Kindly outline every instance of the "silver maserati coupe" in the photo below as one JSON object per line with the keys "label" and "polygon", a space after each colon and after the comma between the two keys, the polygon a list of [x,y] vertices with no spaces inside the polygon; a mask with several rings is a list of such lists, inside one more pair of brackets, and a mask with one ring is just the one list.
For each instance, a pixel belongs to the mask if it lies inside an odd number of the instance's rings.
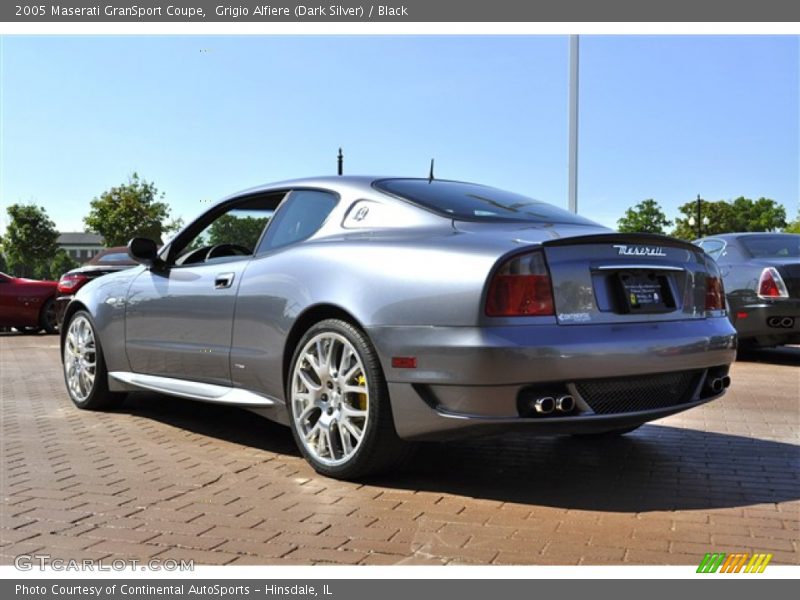
{"label": "silver maserati coupe", "polygon": [[334,477],[357,478],[395,464],[414,440],[433,440],[516,431],[544,434],[603,435],[625,433],[647,422],[720,398],[730,383],[729,366],[735,356],[736,334],[726,315],[722,283],[716,263],[697,246],[664,236],[617,233],[579,216],[527,197],[478,184],[422,178],[331,177],[288,181],[250,189],[224,199],[192,222],[159,251],[154,240],[133,238],[127,251],[141,266],[98,278],[83,286],[66,308],[61,337],[63,368],[68,394],[80,409],[113,407],[130,391],[149,390],[200,401],[242,407],[289,426],[304,456],[318,472]]}

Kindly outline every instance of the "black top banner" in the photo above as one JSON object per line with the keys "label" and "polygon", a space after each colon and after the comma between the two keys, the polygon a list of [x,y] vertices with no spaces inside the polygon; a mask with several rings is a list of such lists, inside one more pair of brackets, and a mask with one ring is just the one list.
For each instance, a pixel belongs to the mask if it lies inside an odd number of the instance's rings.
{"label": "black top banner", "polygon": [[321,2],[289,2],[285,0],[259,0],[222,3],[216,0],[196,0],[184,3],[146,0],[134,1],[117,0],[107,1],[66,0],[51,2],[24,1],[0,3],[0,21],[9,22],[327,22],[646,22],[800,22],[800,3],[784,0],[630,0],[407,0],[383,4],[346,0],[331,3]]}

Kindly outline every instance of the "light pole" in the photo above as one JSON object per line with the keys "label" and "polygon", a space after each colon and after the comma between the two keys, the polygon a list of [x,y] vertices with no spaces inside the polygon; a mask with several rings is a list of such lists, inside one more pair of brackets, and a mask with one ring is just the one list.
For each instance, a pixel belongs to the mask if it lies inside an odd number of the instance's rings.
{"label": "light pole", "polygon": [[710,223],[709,216],[701,217],[702,211],[702,203],[700,195],[698,193],[696,203],[696,216],[690,216],[687,223],[692,227],[696,226],[697,238],[702,238],[702,229],[704,224],[707,230]]}
{"label": "light pole", "polygon": [[696,211],[697,211],[696,215],[697,223],[698,238],[702,238],[702,221],[701,216],[702,206],[700,194],[697,194]]}
{"label": "light pole", "polygon": [[569,66],[568,113],[568,207],[571,212],[577,213],[578,157],[578,118],[579,74],[579,35],[569,35]]}

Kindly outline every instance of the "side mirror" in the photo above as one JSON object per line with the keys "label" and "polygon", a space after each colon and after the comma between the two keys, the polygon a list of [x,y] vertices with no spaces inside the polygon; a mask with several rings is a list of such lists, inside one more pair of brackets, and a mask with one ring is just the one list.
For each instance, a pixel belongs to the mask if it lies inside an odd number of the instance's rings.
{"label": "side mirror", "polygon": [[151,267],[155,266],[160,262],[158,256],[156,242],[150,239],[137,237],[130,240],[127,246],[129,256],[135,261],[146,266]]}

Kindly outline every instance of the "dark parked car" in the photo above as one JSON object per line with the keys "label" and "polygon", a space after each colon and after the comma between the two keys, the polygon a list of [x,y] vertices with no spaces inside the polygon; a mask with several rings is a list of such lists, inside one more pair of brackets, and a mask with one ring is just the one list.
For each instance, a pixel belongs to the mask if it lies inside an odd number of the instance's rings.
{"label": "dark parked car", "polygon": [[392,465],[405,454],[406,440],[436,440],[513,431],[535,434],[622,434],[647,422],[718,399],[730,383],[729,366],[735,357],[735,331],[727,317],[717,264],[695,245],[663,236],[617,233],[579,216],[525,196],[471,183],[409,178],[335,177],[279,182],[230,196],[191,222],[159,252],[154,241],[135,237],[128,250],[142,265],[85,284],[67,307],[61,342],[65,384],[74,403],[83,409],[101,409],[122,400],[126,391],[149,390],[195,400],[243,407],[291,427],[300,451],[315,469],[327,475],[352,479]]}
{"label": "dark parked car", "polygon": [[723,277],[731,319],[738,332],[740,342],[745,345],[766,346],[800,343],[800,235],[775,233],[733,233],[703,238],[694,242],[716,260]]}
{"label": "dark parked car", "polygon": [[128,254],[126,245],[104,249],[85,264],[62,275],[58,282],[57,293],[55,301],[55,311],[57,322],[60,326],[63,319],[64,311],[67,305],[77,291],[91,280],[104,275],[133,267],[137,264]]}
{"label": "dark parked car", "polygon": [[53,281],[33,280],[13,277],[0,272],[0,328],[7,328],[11,327],[23,332],[34,333],[44,329],[47,333],[55,333],[57,329],[54,302],[57,283]]}

